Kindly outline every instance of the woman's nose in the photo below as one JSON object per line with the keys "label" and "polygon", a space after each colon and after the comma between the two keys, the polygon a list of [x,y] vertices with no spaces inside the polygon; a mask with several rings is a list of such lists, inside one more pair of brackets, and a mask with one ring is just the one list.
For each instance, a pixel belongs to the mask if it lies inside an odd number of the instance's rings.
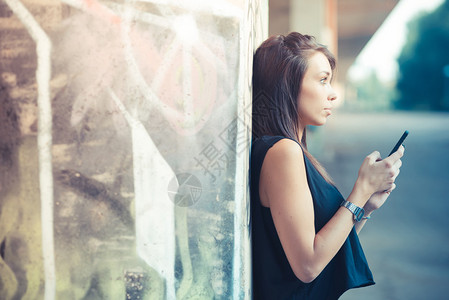
{"label": "woman's nose", "polygon": [[331,101],[333,101],[337,99],[337,95],[334,89],[332,87],[328,96],[328,100]]}

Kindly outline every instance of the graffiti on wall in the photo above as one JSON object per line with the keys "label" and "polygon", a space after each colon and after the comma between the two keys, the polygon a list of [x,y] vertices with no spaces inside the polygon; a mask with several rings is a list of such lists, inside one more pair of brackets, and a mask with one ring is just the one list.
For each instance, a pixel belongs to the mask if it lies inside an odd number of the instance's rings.
{"label": "graffiti on wall", "polygon": [[255,43],[265,36],[266,4],[261,1],[182,1],[4,0],[0,4],[0,172],[0,293],[7,299],[209,299],[246,299],[250,298],[248,225],[247,216],[247,164],[250,133],[248,110],[250,104],[250,59]]}

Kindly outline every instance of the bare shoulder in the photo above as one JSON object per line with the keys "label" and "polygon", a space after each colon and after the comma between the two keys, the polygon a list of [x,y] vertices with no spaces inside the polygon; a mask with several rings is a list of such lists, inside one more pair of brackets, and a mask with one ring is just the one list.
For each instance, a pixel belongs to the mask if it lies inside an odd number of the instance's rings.
{"label": "bare shoulder", "polygon": [[300,159],[298,160],[303,160],[303,153],[301,148],[298,143],[288,138],[284,138],[276,143],[271,147],[267,153],[267,158],[270,160],[295,160]]}
{"label": "bare shoulder", "polygon": [[275,195],[277,199],[280,194],[297,187],[298,180],[301,182],[305,182],[306,175],[303,152],[298,143],[290,139],[282,139],[272,146],[268,151],[262,165],[260,180],[259,191],[262,205],[269,207]]}

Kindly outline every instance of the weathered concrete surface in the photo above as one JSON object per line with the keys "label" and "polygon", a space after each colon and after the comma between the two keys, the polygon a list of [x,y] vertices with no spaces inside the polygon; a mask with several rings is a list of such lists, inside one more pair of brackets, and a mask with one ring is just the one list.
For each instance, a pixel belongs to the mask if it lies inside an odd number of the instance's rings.
{"label": "weathered concrete surface", "polygon": [[268,0],[181,1],[175,0],[124,1],[80,0],[0,0],[0,299],[227,299],[251,299],[248,175],[251,113],[251,75],[253,50],[268,36]]}

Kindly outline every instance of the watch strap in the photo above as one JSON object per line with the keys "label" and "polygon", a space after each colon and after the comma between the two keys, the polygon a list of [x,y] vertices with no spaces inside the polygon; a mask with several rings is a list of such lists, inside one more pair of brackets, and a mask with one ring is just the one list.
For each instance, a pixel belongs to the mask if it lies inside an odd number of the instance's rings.
{"label": "watch strap", "polygon": [[346,208],[353,213],[355,222],[356,221],[359,222],[363,219],[367,219],[369,218],[364,218],[364,213],[365,213],[364,209],[346,200],[343,200],[340,205]]}

